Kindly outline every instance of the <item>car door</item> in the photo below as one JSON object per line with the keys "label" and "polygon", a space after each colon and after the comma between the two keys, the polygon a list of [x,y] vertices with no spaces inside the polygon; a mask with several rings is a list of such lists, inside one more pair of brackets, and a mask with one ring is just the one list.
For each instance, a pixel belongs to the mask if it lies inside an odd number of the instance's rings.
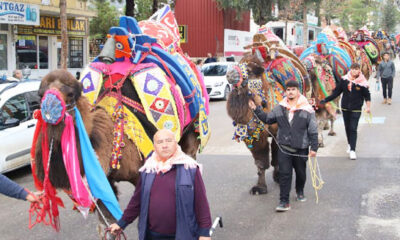
{"label": "car door", "polygon": [[[30,163],[30,149],[36,120],[30,120],[30,112],[27,100],[26,95],[23,93],[9,98],[0,108],[0,172],[4,172],[12,170],[28,164]],[[12,119],[16,119],[20,121],[19,126],[6,127],[4,123]]]}

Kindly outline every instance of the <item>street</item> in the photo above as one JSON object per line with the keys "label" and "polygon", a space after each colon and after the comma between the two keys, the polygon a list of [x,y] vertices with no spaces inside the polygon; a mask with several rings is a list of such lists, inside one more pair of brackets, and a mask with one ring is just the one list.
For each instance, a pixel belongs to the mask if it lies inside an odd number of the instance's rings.
{"label": "street", "polygon": [[[304,204],[294,200],[295,195],[292,189],[291,201],[292,209],[285,213],[275,213],[279,198],[279,187],[272,179],[272,169],[267,170],[268,195],[250,196],[249,191],[257,179],[257,172],[251,156],[244,144],[232,141],[233,128],[232,123],[226,112],[226,101],[211,101],[210,106],[210,125],[212,136],[203,153],[198,156],[198,161],[205,166],[203,174],[213,219],[221,215],[224,224],[224,228],[217,228],[212,238],[220,240],[246,239],[255,240],[277,239],[282,240],[300,239],[309,240],[342,240],[360,239],[371,240],[380,239],[389,240],[400,239],[400,147],[400,114],[400,94],[399,73],[394,82],[393,105],[381,105],[382,98],[381,93],[375,90],[375,79],[370,78],[373,120],[370,125],[361,117],[357,146],[358,159],[354,161],[349,160],[346,151],[347,146],[343,123],[340,115],[335,124],[336,137],[327,136],[328,131],[324,131],[325,147],[318,150],[318,159],[325,184],[319,195],[319,204],[315,203],[315,197],[309,176],[306,183],[305,194],[308,199]],[[0,224],[1,239],[98,239],[96,228],[98,215],[92,214],[85,220],[79,212],[72,211],[72,203],[65,194],[60,192],[66,208],[60,210],[61,231],[57,233],[50,226],[38,225],[31,230],[28,229],[29,204],[0,195]],[[6,174],[9,178],[30,189],[34,188],[30,168],[28,167]],[[121,209],[125,208],[134,190],[133,186],[127,183],[119,183]],[[129,239],[137,239],[137,220],[124,231]],[[400,63],[397,59],[396,66],[400,70]]]}

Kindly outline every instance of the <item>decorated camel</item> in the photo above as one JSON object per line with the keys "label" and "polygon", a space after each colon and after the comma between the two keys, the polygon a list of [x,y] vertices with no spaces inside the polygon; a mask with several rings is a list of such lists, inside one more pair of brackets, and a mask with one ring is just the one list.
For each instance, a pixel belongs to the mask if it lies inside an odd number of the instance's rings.
{"label": "decorated camel", "polygon": [[339,27],[335,27],[329,26],[325,28],[332,29],[332,32],[337,40],[338,45],[348,53],[351,59],[351,62],[360,64],[361,71],[366,78],[366,79],[370,79],[369,78],[372,73],[372,64],[367,54],[364,49],[357,44],[350,44],[348,40],[348,38],[343,28]]}
{"label": "decorated camel", "polygon": [[[336,81],[332,69],[327,60],[322,57],[315,54],[311,54],[303,59],[303,62],[307,69],[311,80],[313,92],[311,97],[316,104],[316,116],[318,123],[318,139],[319,147],[324,147],[323,130],[331,129],[328,134],[330,136],[335,136],[336,134],[334,131],[334,122],[336,119],[336,110],[335,106],[339,105],[338,104],[339,100],[338,97],[336,100],[324,105],[318,104],[320,101],[330,95],[336,86]],[[330,129],[328,126],[328,120],[330,123]]]}
{"label": "decorated camel", "polygon": [[364,50],[367,56],[368,56],[370,60],[373,65],[377,65],[380,61],[380,52],[379,47],[377,43],[371,36],[368,30],[364,29],[360,29],[355,32],[349,40],[349,43],[356,46],[359,50],[360,49]]}
{"label": "decorated camel", "polygon": [[390,38],[385,31],[378,31],[373,34],[373,38],[377,43],[381,54],[385,52],[388,53],[389,53],[391,59],[393,59],[396,57],[394,44],[392,44],[392,42]]}
{"label": "decorated camel", "polygon": [[[286,51],[282,51],[276,44],[271,44],[262,32],[253,36],[253,44],[247,47],[252,51],[245,55],[237,66],[227,74],[228,80],[234,87],[228,98],[227,105],[227,109],[228,115],[232,118],[235,129],[233,139],[237,141],[243,141],[252,154],[257,168],[258,180],[256,185],[251,188],[250,192],[253,194],[267,194],[267,186],[265,176],[265,171],[271,164],[274,168],[273,175],[273,179],[278,183],[278,167],[277,154],[278,148],[277,144],[274,140],[268,141],[268,137],[277,133],[277,125],[265,125],[256,117],[248,105],[249,98],[254,100],[257,105],[262,105],[265,111],[271,111],[273,107],[283,99],[285,84],[288,80],[294,80],[299,82],[302,93],[306,93],[310,89],[310,85],[306,86],[306,82],[308,82],[308,77],[302,75],[302,70],[296,68],[296,64],[289,58]],[[270,152],[272,158],[270,162]]]}
{"label": "decorated camel", "polygon": [[329,128],[326,121],[330,121],[330,130],[328,134],[330,136],[335,136],[334,127],[334,122],[336,118],[337,98],[335,101],[336,103],[331,103],[324,105],[318,105],[319,101],[329,95],[335,87],[340,78],[347,73],[352,62],[351,58],[346,50],[345,50],[340,47],[340,43],[333,34],[329,35],[325,33],[320,33],[318,36],[316,41],[307,49],[303,53],[300,58],[307,68],[309,74],[311,79],[313,92],[312,97],[318,108],[316,112],[316,116],[318,121],[319,141],[320,148],[324,146],[322,130]]}
{"label": "decorated camel", "polygon": [[[43,222],[59,229],[57,206],[62,206],[62,201],[57,196],[55,189],[64,189],[73,200],[77,209],[86,216],[88,210],[97,204],[101,224],[98,229],[101,236],[104,232],[105,224],[113,223],[121,217],[122,213],[117,202],[115,182],[126,181],[136,185],[139,175],[139,169],[146,158],[152,154],[153,147],[152,138],[156,131],[163,128],[172,130],[183,151],[195,158],[197,152],[205,146],[210,135],[208,127],[208,98],[200,72],[184,55],[179,46],[179,33],[176,21],[168,6],[155,14],[150,21],[137,22],[132,17],[120,17],[120,27],[112,27],[109,32],[107,41],[101,53],[83,72],[79,81],[66,71],[58,70],[51,72],[43,78],[39,91],[42,98],[41,111],[36,113],[39,123],[36,130],[32,151],[32,170],[37,188],[44,191],[43,198],[44,206],[40,208],[38,222]],[[48,214],[52,222],[44,221]]]}

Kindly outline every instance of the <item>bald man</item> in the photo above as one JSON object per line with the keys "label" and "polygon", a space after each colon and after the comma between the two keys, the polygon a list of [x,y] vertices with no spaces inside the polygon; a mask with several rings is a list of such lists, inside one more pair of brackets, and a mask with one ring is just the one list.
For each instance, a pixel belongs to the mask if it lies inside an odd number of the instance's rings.
{"label": "bald man", "polygon": [[111,232],[115,234],[119,229],[124,229],[139,216],[138,230],[139,234],[139,240],[211,240],[209,233],[211,226],[211,216],[205,188],[199,168],[200,166],[195,160],[183,153],[180,147],[175,140],[175,135],[171,130],[161,129],[153,136],[154,152],[146,161],[144,165],[140,170],[140,177],[133,196],[124,212],[122,217],[118,222],[111,225]]}

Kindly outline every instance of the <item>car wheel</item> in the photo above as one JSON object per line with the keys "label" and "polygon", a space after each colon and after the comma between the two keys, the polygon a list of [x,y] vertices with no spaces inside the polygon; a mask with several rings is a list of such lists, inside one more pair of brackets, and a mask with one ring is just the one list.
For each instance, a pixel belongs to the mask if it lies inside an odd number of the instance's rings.
{"label": "car wheel", "polygon": [[229,86],[226,86],[224,91],[224,95],[223,100],[227,100],[228,96],[230,92],[230,90]]}

